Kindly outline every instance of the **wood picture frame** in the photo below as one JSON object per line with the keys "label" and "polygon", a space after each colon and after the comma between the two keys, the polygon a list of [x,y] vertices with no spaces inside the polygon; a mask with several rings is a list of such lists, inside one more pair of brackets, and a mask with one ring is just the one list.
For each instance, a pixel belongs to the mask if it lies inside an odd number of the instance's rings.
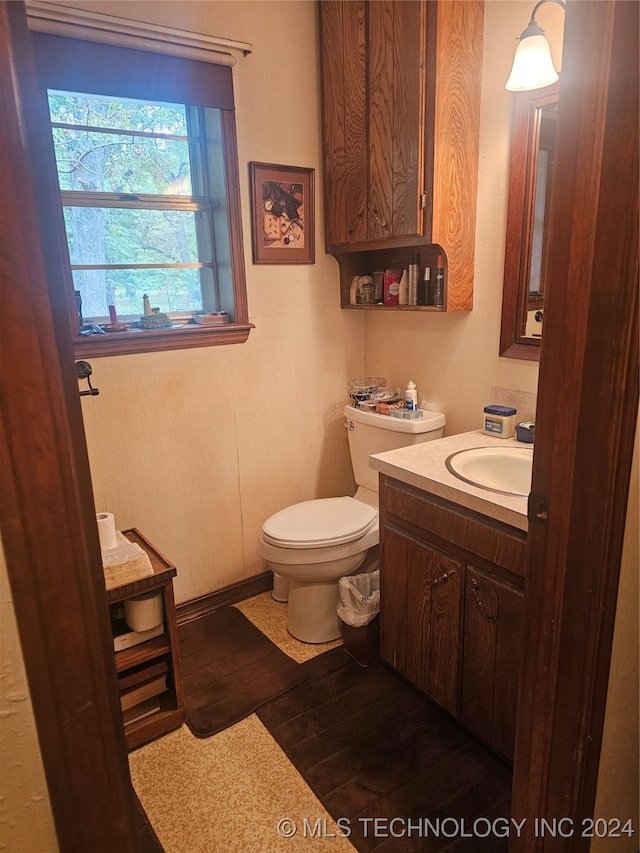
{"label": "wood picture frame", "polygon": [[309,168],[250,162],[250,173],[252,232],[253,264],[310,264],[315,262],[314,174],[314,170]]}

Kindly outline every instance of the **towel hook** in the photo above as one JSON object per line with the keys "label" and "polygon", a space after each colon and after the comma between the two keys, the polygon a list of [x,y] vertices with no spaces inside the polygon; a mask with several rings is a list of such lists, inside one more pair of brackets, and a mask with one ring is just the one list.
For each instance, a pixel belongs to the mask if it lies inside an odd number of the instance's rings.
{"label": "towel hook", "polygon": [[99,389],[92,387],[89,376],[90,377],[93,371],[91,365],[86,361],[79,361],[75,363],[76,365],[77,379],[86,379],[90,390],[81,391],[79,392],[80,396],[97,396],[99,393]]}

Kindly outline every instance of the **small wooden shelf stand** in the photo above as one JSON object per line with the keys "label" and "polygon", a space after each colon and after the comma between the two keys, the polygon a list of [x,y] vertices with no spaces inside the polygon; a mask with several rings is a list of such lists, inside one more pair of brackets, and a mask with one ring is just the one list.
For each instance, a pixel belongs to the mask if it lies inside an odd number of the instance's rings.
{"label": "small wooden shelf stand", "polygon": [[160,710],[153,714],[126,725],[125,730],[127,748],[131,750],[180,726],[185,718],[183,687],[180,666],[178,635],[173,588],[173,578],[177,573],[176,569],[136,528],[121,531],[129,541],[136,543],[148,554],[154,574],[133,582],[125,584],[107,591],[107,598],[110,606],[135,596],[155,590],[161,590],[163,598],[164,618],[164,632],[159,636],[123,650],[115,652],[116,668],[119,676],[136,667],[155,664],[165,659],[168,667],[167,690],[156,697],[160,704]]}

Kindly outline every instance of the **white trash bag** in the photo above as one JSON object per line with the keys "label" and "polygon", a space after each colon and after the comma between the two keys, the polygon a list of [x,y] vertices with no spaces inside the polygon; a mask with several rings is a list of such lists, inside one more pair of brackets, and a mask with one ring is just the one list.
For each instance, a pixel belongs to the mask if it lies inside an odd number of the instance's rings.
{"label": "white trash bag", "polygon": [[337,607],[337,614],[343,622],[353,627],[362,627],[370,623],[380,611],[380,571],[376,570],[372,572],[353,575],[340,578],[338,583],[340,602]]}

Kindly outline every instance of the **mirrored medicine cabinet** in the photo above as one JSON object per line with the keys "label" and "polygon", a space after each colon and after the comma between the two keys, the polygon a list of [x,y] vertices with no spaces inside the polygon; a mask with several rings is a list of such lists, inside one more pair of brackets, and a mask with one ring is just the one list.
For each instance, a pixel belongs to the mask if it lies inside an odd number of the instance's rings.
{"label": "mirrored medicine cabinet", "polygon": [[559,84],[555,83],[547,88],[524,92],[518,92],[514,95],[509,186],[500,347],[500,356],[530,360],[539,360],[544,311],[544,295],[548,276],[547,261],[549,241],[549,218],[559,100],[558,96]]}

